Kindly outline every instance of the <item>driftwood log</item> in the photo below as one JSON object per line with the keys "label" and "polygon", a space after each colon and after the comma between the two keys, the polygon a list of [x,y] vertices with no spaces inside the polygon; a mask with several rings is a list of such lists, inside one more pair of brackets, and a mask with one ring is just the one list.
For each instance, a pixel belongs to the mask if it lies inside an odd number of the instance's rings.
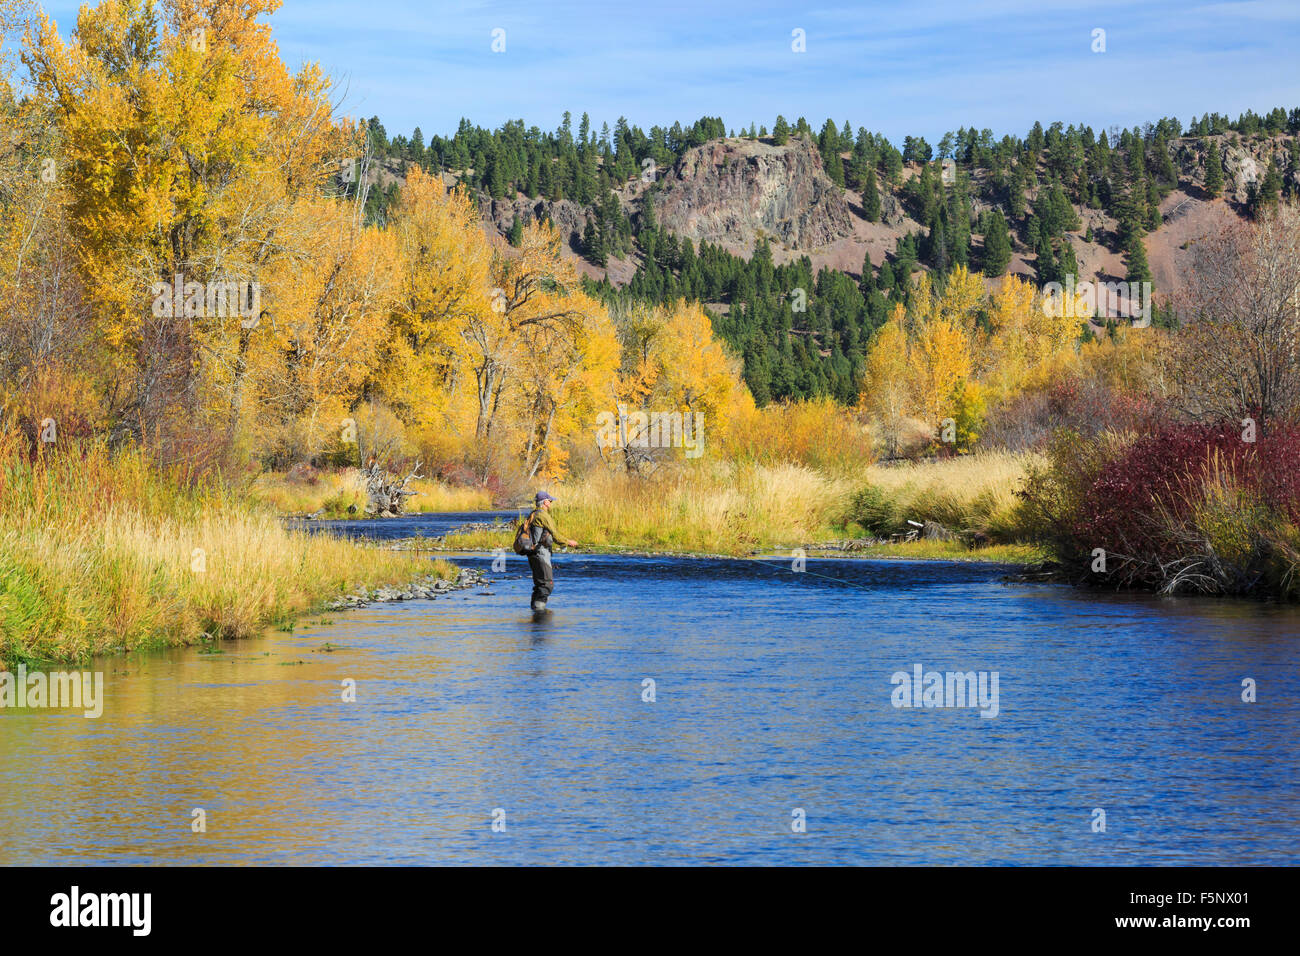
{"label": "driftwood log", "polygon": [[381,467],[373,457],[360,472],[360,479],[365,489],[367,497],[365,513],[382,517],[402,515],[406,499],[419,493],[408,488],[409,482],[424,477],[419,474],[420,462],[401,480]]}

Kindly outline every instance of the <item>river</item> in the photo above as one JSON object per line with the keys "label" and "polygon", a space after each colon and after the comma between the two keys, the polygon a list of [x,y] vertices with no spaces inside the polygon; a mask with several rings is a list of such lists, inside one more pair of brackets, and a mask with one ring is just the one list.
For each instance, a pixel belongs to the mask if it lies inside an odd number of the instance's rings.
{"label": "river", "polygon": [[[687,863],[791,864],[1280,864],[1300,859],[1300,675],[1296,668],[1300,610],[1266,604],[1094,594],[1055,585],[1006,583],[1007,568],[984,564],[812,559],[797,573],[788,559],[726,560],[560,554],[550,613],[536,619],[528,610],[527,563],[512,554],[488,587],[435,600],[376,605],[206,653],[185,649],[101,661],[107,692],[102,718],[52,711],[6,711],[0,719],[0,863],[346,864]],[[973,707],[896,707],[893,675],[916,667],[998,675],[996,717]],[[1242,701],[1244,678],[1255,680],[1257,702]],[[457,559],[487,569],[490,555]]]}

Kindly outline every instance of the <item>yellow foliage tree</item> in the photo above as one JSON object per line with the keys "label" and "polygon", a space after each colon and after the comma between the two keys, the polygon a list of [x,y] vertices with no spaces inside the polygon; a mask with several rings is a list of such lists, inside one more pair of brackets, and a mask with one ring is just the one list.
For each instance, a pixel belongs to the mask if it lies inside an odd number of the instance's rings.
{"label": "yellow foliage tree", "polygon": [[940,315],[919,326],[910,351],[909,371],[912,390],[918,413],[928,424],[935,426],[950,412],[955,386],[971,375],[970,340],[968,334],[949,318]]}
{"label": "yellow foliage tree", "polygon": [[185,292],[185,303],[158,308],[156,283],[239,283],[248,301],[270,262],[294,243],[301,198],[316,194],[354,131],[335,123],[327,78],[312,64],[291,75],[280,60],[264,17],[279,7],[278,0],[167,0],[160,6],[144,0],[124,0],[81,8],[73,38],[65,42],[48,16],[39,13],[26,35],[23,55],[37,99],[57,116],[61,149],[57,177],[68,193],[68,223],[101,342],[130,379],[120,416],[125,421],[155,420],[166,414],[183,419],[217,403],[205,402],[200,370],[239,367],[239,335],[230,333],[231,317]]}
{"label": "yellow foliage tree", "polygon": [[935,313],[945,317],[974,340],[976,333],[976,318],[980,307],[986,302],[986,294],[983,280],[978,274],[971,274],[964,265],[959,265],[948,274],[943,291],[934,309]]}
{"label": "yellow foliage tree", "polygon": [[280,258],[266,267],[271,289],[265,322],[244,338],[258,342],[254,360],[262,426],[280,426],[280,453],[294,459],[313,455],[336,443],[366,381],[374,375],[402,276],[395,235],[359,226],[346,205],[322,198],[299,204],[300,221],[310,224],[305,237],[312,255],[294,259]]}
{"label": "yellow foliage tree", "polygon": [[[741,365],[715,336],[711,322],[698,304],[679,300],[667,306],[634,305],[619,312],[618,321],[623,363],[614,391],[614,414],[629,410],[633,418],[620,435],[625,444],[618,449],[627,468],[637,468],[643,457],[632,452],[632,448],[648,446],[651,425],[637,414],[683,415],[684,430],[700,425],[714,448],[725,445],[731,427],[744,427],[754,409],[753,399],[741,377]],[[692,431],[693,440],[704,438]]]}
{"label": "yellow foliage tree", "polygon": [[865,359],[859,405],[878,425],[888,458],[897,455],[904,425],[910,409],[908,342],[900,318],[896,315],[876,330],[870,342]]}
{"label": "yellow foliage tree", "polygon": [[1033,286],[1018,277],[1009,275],[1003,277],[991,297],[989,314],[993,333],[979,371],[987,379],[996,397],[1005,398],[1033,381],[1061,355],[1071,352],[1078,336],[1081,320],[1074,317],[1082,312],[1082,300],[1062,306],[1045,303]]}
{"label": "yellow foliage tree", "polygon": [[482,228],[476,204],[466,190],[447,191],[439,176],[428,175],[417,167],[411,170],[390,221],[401,265],[400,285],[376,377],[376,388],[407,425],[424,453],[450,460],[460,456],[475,435],[475,381],[464,370],[473,356],[465,337],[470,326],[488,319],[493,251]]}

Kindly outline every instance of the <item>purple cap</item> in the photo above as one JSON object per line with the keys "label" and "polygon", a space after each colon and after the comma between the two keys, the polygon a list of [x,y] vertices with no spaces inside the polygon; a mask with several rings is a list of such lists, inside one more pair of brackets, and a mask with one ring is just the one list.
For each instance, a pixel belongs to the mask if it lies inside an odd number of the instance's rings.
{"label": "purple cap", "polygon": [[544,491],[540,491],[536,494],[535,499],[536,503],[540,504],[544,501],[555,501],[555,498]]}

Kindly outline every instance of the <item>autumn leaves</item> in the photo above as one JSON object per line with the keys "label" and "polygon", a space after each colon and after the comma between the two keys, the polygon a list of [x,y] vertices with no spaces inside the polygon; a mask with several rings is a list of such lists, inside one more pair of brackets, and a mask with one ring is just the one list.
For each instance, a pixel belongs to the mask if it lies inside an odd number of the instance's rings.
{"label": "autumn leaves", "polygon": [[[681,412],[713,412],[740,382],[698,307],[637,310],[638,332],[620,331],[605,306],[588,295],[564,239],[547,223],[529,222],[513,247],[485,233],[474,198],[415,167],[392,214],[380,225],[366,222],[365,189],[338,179],[339,167],[366,150],[362,131],[335,115],[330,81],[312,64],[292,74],[280,60],[263,16],[275,9],[274,0],[204,4],[173,0],[158,7],[132,3],[84,7],[69,37],[41,14],[29,25],[22,56],[31,97],[6,101],[6,115],[28,152],[5,151],[0,183],[6,183],[0,288],[16,307],[3,321],[7,382],[40,372],[49,386],[8,392],[29,416],[86,421],[88,434],[126,431],[170,457],[198,444],[275,466],[332,454],[344,440],[344,420],[387,430],[392,453],[439,461],[466,461],[480,474],[559,475],[570,439],[591,439],[598,411],[651,398]],[[231,290],[257,289],[256,317],[241,299],[235,308],[207,308]],[[20,331],[34,327],[59,348],[43,348]],[[173,300],[158,307],[164,284]]]}
{"label": "autumn leaves", "polygon": [[874,335],[865,362],[860,405],[877,423],[886,455],[897,455],[910,424],[941,435],[944,422],[950,423],[946,439],[962,448],[975,443],[987,401],[1009,398],[1058,357],[1072,352],[1080,330],[1080,320],[1044,309],[1033,286],[1013,276],[1004,277],[992,294],[986,294],[983,279],[959,266],[949,276],[941,291],[934,288],[928,273],[921,273],[907,305],[897,304],[889,320]]}

